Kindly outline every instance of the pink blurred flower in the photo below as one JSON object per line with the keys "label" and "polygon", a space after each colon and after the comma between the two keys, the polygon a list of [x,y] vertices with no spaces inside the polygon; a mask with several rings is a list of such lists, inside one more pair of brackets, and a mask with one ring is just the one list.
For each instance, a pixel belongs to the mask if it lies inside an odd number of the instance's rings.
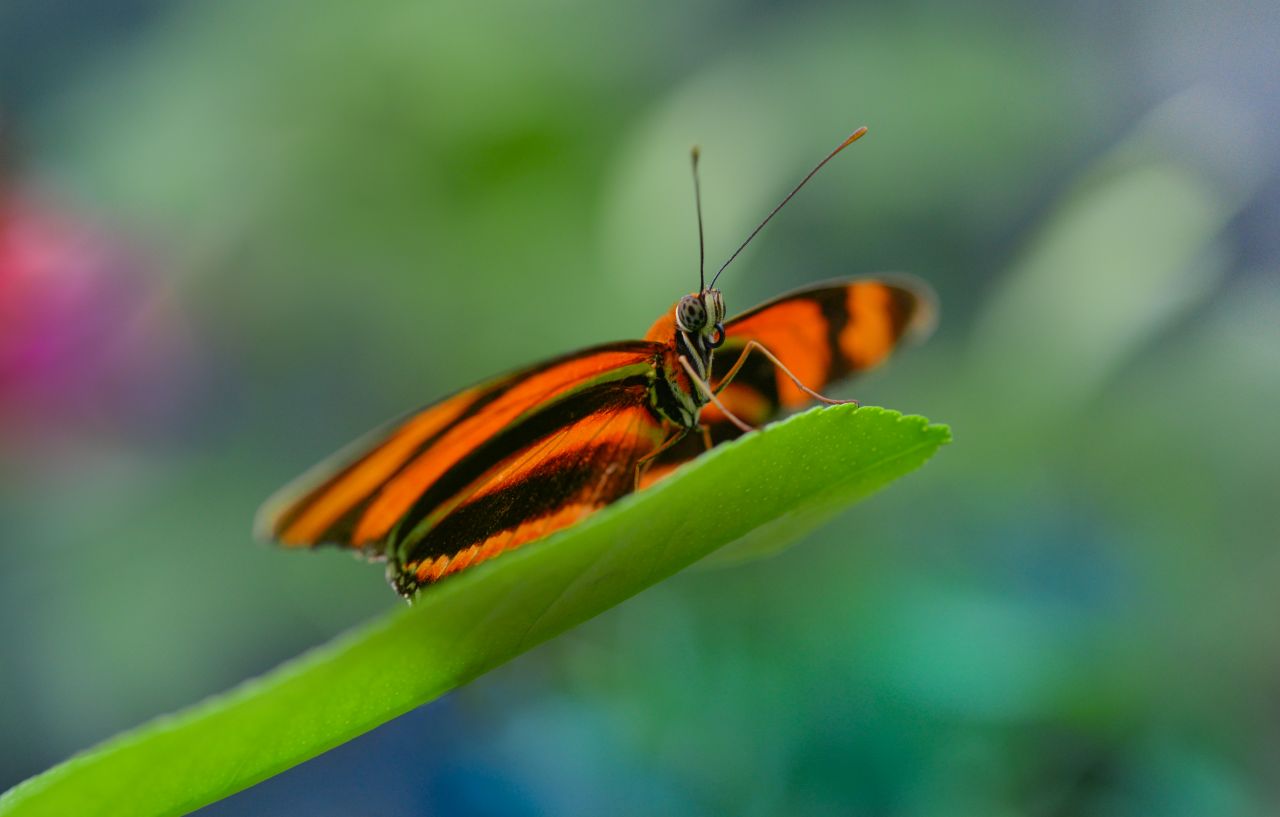
{"label": "pink blurred flower", "polygon": [[106,430],[152,414],[174,397],[170,378],[188,347],[170,296],[132,250],[63,211],[39,201],[35,195],[16,186],[6,188],[0,177],[0,440],[34,434]]}

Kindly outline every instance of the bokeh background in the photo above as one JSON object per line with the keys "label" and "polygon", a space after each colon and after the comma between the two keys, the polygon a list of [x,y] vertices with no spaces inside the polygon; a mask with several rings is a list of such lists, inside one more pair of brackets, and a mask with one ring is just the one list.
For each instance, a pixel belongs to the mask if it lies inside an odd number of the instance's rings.
{"label": "bokeh background", "polygon": [[696,281],[696,247],[687,148],[700,143],[710,259],[721,260],[810,164],[859,124],[873,130],[792,203],[722,280],[731,311],[827,276],[904,269],[931,281],[944,306],[937,336],[843,393],[952,424],[957,441],[927,466],[783,555],[732,569],[689,571],[431,705],[202,812],[206,814],[747,815],[1265,815],[1280,811],[1280,429],[1280,5],[1266,2],[760,2],[542,3],[9,0],[0,14],[0,789],[140,721],[226,688],[399,603],[375,568],[338,553],[282,553],[251,541],[252,511],[275,486],[382,419],[492,373],[582,345],[636,335]]}

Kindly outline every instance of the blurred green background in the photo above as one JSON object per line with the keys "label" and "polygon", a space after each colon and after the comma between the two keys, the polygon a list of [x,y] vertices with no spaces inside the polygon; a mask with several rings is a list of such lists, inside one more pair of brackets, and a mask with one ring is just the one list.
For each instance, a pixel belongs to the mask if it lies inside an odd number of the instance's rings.
{"label": "blurred green background", "polygon": [[943,321],[936,337],[843,393],[952,424],[957,440],[927,467],[781,556],[732,569],[689,571],[434,704],[200,813],[205,814],[1265,815],[1280,811],[1280,547],[1280,275],[1280,7],[1273,3],[843,3],[827,2],[492,3],[9,0],[0,14],[0,621],[0,789],[120,730],[228,687],[399,603],[375,568],[340,553],[283,553],[250,541],[251,513],[270,490],[386,417],[498,371],[579,346],[638,335],[696,280],[696,240],[686,152],[700,143],[710,261],[718,263],[805,170],[858,124],[872,129],[784,212],[721,281],[732,313],[797,285],[837,275],[910,270],[940,291]]}

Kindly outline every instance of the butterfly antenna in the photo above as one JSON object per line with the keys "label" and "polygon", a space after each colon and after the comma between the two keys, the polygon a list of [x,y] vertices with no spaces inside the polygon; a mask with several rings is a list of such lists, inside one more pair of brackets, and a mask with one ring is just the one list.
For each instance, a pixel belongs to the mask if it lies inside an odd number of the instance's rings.
{"label": "butterfly antenna", "polygon": [[695,145],[691,151],[692,170],[695,193],[695,204],[697,216],[699,247],[699,262],[700,292],[705,289],[705,246],[700,194],[700,186],[698,170],[698,164],[700,156],[700,149]]}
{"label": "butterfly antenna", "polygon": [[720,274],[730,265],[754,238],[769,222],[821,168],[844,149],[867,133],[868,129],[864,126],[857,129],[815,166],[765,218],[753,231],[722,266],[713,278],[711,285],[713,288]]}

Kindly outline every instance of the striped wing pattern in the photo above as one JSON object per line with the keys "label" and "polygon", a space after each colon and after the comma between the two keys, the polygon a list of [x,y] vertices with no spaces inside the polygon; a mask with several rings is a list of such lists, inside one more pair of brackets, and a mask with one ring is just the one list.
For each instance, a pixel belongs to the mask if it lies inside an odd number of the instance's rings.
{"label": "striped wing pattern", "polygon": [[588,388],[547,415],[512,427],[489,442],[459,466],[457,479],[465,479],[467,471],[491,464],[467,487],[442,504],[435,501],[432,488],[404,518],[398,537],[397,560],[402,567],[398,588],[402,593],[575,523],[636,489],[636,464],[657,449],[669,432],[649,407],[648,383],[642,377],[631,377]]}
{"label": "striped wing pattern", "polygon": [[394,584],[405,595],[428,582],[572,523],[635,487],[635,463],[660,445],[666,429],[648,407],[648,384],[662,348],[654,343],[636,341],[596,347],[517,372],[458,393],[374,432],[320,465],[269,500],[258,517],[259,535],[294,547],[329,543],[357,548],[374,557],[387,557]]}

